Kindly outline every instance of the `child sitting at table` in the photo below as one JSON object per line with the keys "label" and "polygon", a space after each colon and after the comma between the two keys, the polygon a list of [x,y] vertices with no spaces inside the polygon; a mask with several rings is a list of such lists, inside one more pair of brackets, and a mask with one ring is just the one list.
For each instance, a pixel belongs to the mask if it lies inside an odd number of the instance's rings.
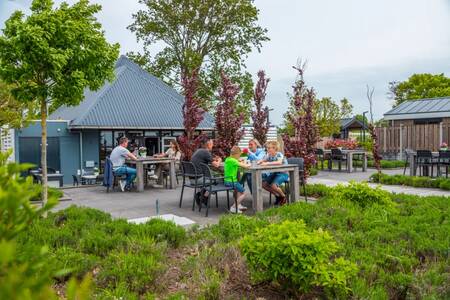
{"label": "child sitting at table", "polygon": [[[229,187],[233,187],[236,194],[236,203],[231,206],[229,211],[232,213],[242,213],[242,211],[248,209],[245,207],[241,203],[245,197],[245,191],[244,187],[238,180],[238,176],[239,168],[247,168],[251,165],[240,161],[241,150],[238,146],[234,146],[231,150],[229,157],[225,159],[224,164],[224,184]],[[236,204],[239,206],[236,209]]]}
{"label": "child sitting at table", "polygon": [[[275,172],[273,173],[267,173],[263,174],[263,188],[268,191],[275,195],[276,198],[275,205],[283,205],[287,202],[285,193],[283,191],[280,187],[281,185],[289,180],[288,174],[284,172]],[[258,163],[261,165],[278,165],[287,164],[287,161],[284,156],[279,150],[279,143],[276,141],[268,141],[267,144],[267,155]]]}

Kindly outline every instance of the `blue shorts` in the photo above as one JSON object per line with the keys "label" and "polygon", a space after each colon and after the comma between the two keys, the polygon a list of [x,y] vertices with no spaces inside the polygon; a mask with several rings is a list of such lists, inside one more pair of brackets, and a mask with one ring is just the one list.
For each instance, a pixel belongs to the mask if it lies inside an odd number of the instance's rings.
{"label": "blue shorts", "polygon": [[289,177],[288,174],[284,173],[282,173],[276,172],[278,173],[273,173],[263,176],[263,181],[269,184],[274,184],[278,186],[280,186],[284,183],[289,181]]}
{"label": "blue shorts", "polygon": [[225,186],[229,187],[233,187],[234,189],[235,190],[240,193],[244,193],[245,191],[244,187],[241,183],[237,182],[225,182]]}

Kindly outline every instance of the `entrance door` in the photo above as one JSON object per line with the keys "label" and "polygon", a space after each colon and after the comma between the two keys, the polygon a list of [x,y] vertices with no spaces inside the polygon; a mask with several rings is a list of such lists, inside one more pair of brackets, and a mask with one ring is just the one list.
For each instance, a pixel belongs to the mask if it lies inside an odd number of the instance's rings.
{"label": "entrance door", "polygon": [[[37,168],[41,166],[41,137],[19,137],[19,163],[33,163]],[[47,162],[48,168],[51,168],[57,171],[60,171],[60,152],[59,137],[48,137],[47,140]]]}
{"label": "entrance door", "polygon": [[145,146],[147,149],[147,155],[150,156],[154,155],[155,154],[160,153],[159,142],[159,138],[157,137],[146,137],[145,140]]}

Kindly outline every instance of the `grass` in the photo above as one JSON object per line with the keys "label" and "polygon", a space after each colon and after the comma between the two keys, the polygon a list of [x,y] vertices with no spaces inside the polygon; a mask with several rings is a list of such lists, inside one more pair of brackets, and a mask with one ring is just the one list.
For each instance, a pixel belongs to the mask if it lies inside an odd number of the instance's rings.
{"label": "grass", "polygon": [[[224,215],[218,223],[201,230],[196,226],[187,231],[169,222],[154,220],[142,225],[130,224],[123,220],[113,220],[110,215],[93,209],[73,207],[54,213],[33,223],[18,239],[19,253],[29,253],[22,250],[49,245],[48,267],[63,270],[54,280],[63,286],[71,276],[81,278],[89,272],[94,276],[94,299],[255,299],[259,297],[268,299],[305,298],[395,299],[448,299],[450,295],[450,236],[450,200],[445,197],[424,197],[392,194],[371,188],[363,184],[351,184],[347,187],[330,188],[323,185],[308,185],[307,194],[320,198],[315,204],[299,203],[267,210],[254,216],[236,215]],[[261,270],[258,266],[249,270],[241,249],[242,239],[252,240],[256,243],[270,241],[263,234],[276,235],[278,229],[269,225],[305,223],[305,237],[314,239],[316,235],[308,233],[321,232],[329,236],[335,250],[331,258],[319,258],[325,267],[327,259],[335,261],[345,260],[356,267],[347,273],[343,268],[332,271],[341,285],[345,285],[345,294],[328,291],[335,283],[327,283],[328,288],[322,288],[318,281],[309,281],[308,289],[302,289],[302,280],[293,280],[293,284],[286,285],[284,279],[261,280],[253,269]],[[280,251],[306,249],[305,240],[298,244],[294,238],[292,246],[288,243]],[[317,253],[321,253],[320,242],[316,241]],[[290,255],[290,259],[296,264],[297,255]]]}
{"label": "grass", "polygon": [[435,178],[414,176],[410,176],[397,174],[398,175],[378,174],[376,173],[371,176],[371,181],[374,182],[389,185],[402,185],[415,187],[426,188],[436,188],[444,190],[450,190],[450,178]]}

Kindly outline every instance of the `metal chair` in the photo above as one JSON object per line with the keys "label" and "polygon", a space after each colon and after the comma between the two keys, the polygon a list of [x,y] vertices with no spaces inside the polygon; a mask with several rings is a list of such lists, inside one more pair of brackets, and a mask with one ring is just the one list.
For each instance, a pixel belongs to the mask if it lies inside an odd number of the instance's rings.
{"label": "metal chair", "polygon": [[319,160],[321,163],[321,169],[324,170],[324,166],[325,154],[323,149],[319,148],[315,149],[315,154],[317,159],[316,164],[317,169],[319,166]]}
{"label": "metal chair", "polygon": [[419,169],[419,176],[429,176],[428,172],[430,167],[431,169],[431,177],[433,177],[433,169],[434,165],[437,165],[437,161],[434,161],[433,158],[432,152],[429,150],[417,150],[416,159],[416,165]]}
{"label": "metal chair", "polygon": [[303,188],[303,190],[305,197],[305,201],[307,202],[306,183],[306,181],[304,169],[304,159],[299,157],[292,157],[287,159],[288,163],[289,164],[293,164],[298,166],[299,168],[299,172],[300,184]]}
{"label": "metal chair", "polygon": [[[226,177],[219,177],[214,175],[210,168],[207,164],[201,164],[201,173],[203,177],[203,187],[208,193],[206,207],[206,212],[205,217],[208,217],[208,215],[210,204],[210,199],[212,194],[215,194],[216,203],[216,207],[218,207],[218,192],[226,192],[227,196],[227,209],[229,210],[230,207],[229,202],[229,192],[234,191],[234,187],[226,186],[224,182]],[[235,204],[236,214],[238,209],[236,197],[234,200]],[[201,212],[201,204],[198,211]]]}
{"label": "metal chair", "polygon": [[345,162],[346,164],[347,160],[347,156],[342,152],[342,150],[336,148],[332,148],[334,149],[331,149],[331,154],[328,161],[328,168],[330,172],[332,169],[333,161],[337,161],[338,163],[338,168],[340,172],[342,169],[342,163]]}
{"label": "metal chair", "polygon": [[410,149],[405,149],[405,164],[403,172],[403,176],[404,174],[405,176],[407,167],[411,167],[410,168],[413,166],[410,166],[410,160],[413,155],[414,155],[414,151]]}
{"label": "metal chair", "polygon": [[185,187],[194,189],[194,195],[193,199],[192,210],[196,209],[195,208],[195,196],[197,192],[198,188],[200,191],[203,186],[203,184],[201,180],[202,175],[198,172],[195,166],[192,162],[187,161],[183,161],[182,160],[181,165],[182,185],[180,199],[179,206],[181,209],[183,197]]}
{"label": "metal chair", "polygon": [[446,178],[448,178],[448,176],[450,165],[450,150],[445,150],[447,151],[440,150],[439,153],[439,155],[437,163],[437,175],[440,176],[442,175],[441,170],[442,167],[445,167],[446,173]]}

